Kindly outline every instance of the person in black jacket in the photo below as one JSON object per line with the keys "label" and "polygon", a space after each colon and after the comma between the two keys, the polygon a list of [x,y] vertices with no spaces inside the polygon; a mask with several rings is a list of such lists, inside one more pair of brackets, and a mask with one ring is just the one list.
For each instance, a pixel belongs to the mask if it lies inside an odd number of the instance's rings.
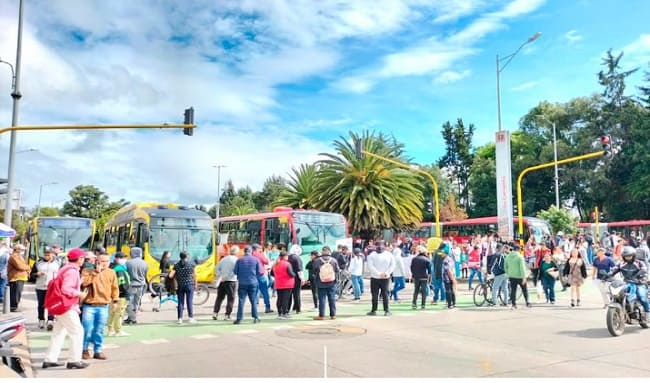
{"label": "person in black jacket", "polygon": [[300,256],[302,253],[302,248],[298,245],[294,244],[290,249],[288,261],[295,273],[295,282],[289,302],[290,308],[293,304],[292,310],[297,314],[300,314],[301,310],[301,295],[300,293],[302,285],[302,280],[304,279],[303,272],[303,264]]}
{"label": "person in black jacket", "polygon": [[314,261],[319,255],[318,251],[315,250],[310,253],[310,260],[305,267],[308,273],[308,282],[309,280],[314,306],[314,310],[318,310],[318,290],[317,285],[315,282],[316,275],[313,269]]}
{"label": "person in black jacket", "polygon": [[426,291],[427,285],[429,282],[431,266],[431,262],[426,253],[426,247],[422,246],[418,246],[416,249],[417,253],[416,257],[412,259],[410,268],[415,286],[413,295],[412,304],[413,309],[417,309],[417,298],[420,293],[421,295],[421,309],[425,309],[426,299],[427,296]]}

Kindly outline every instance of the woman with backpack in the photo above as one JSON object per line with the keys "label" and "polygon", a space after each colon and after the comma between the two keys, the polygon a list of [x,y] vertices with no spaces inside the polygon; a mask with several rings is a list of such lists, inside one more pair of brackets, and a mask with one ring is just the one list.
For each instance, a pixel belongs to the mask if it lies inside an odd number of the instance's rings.
{"label": "woman with backpack", "polygon": [[291,296],[291,294],[295,284],[295,273],[291,265],[288,261],[289,254],[285,251],[280,253],[278,258],[272,269],[275,277],[275,283],[277,294],[277,301],[278,319],[290,319],[289,312],[289,303]]}

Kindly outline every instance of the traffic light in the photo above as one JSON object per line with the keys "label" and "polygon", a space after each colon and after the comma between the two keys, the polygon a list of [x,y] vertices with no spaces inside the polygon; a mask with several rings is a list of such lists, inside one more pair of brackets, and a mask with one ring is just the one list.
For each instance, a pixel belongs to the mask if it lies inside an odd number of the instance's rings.
{"label": "traffic light", "polygon": [[431,201],[427,201],[426,204],[427,208],[427,212],[432,213],[433,211],[433,205]]}
{"label": "traffic light", "polygon": [[611,137],[607,135],[605,135],[600,137],[600,141],[601,143],[602,149],[605,153],[603,154],[607,157],[611,157],[612,153],[611,148]]}
{"label": "traffic light", "polygon": [[[187,125],[194,125],[194,111],[193,107],[184,110],[184,124]],[[188,127],[184,127],[183,130],[184,135],[191,136],[193,136],[193,128]]]}
{"label": "traffic light", "polygon": [[355,147],[355,154],[357,158],[357,159],[361,159],[364,157],[362,151],[362,143],[360,139],[355,139],[355,143],[354,141]]}

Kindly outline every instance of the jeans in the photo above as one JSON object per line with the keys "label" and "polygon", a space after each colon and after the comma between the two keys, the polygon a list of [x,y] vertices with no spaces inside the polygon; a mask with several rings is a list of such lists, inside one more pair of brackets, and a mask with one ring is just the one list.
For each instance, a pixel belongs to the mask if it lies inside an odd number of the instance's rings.
{"label": "jeans", "polygon": [[108,320],[107,327],[109,331],[114,331],[118,333],[121,332],[122,326],[122,319],[126,310],[127,302],[127,297],[121,297],[118,302],[114,309],[112,307],[109,311],[109,316]]}
{"label": "jeans", "polygon": [[4,300],[5,288],[8,282],[6,278],[4,278],[0,277],[0,302],[3,302]]}
{"label": "jeans", "polygon": [[468,282],[470,291],[472,287],[472,283],[475,275],[478,275],[479,283],[483,284],[483,276],[481,270],[476,268],[471,268],[473,269],[470,269],[469,281]]}
{"label": "jeans", "polygon": [[[47,290],[36,289],[37,303],[38,320],[45,320],[45,309],[44,304],[46,292]],[[50,320],[54,320],[54,316],[48,314],[47,319]]]}
{"label": "jeans", "polygon": [[98,306],[90,305],[84,305],[82,313],[82,324],[84,331],[83,346],[83,350],[89,350],[89,345],[92,340],[94,353],[98,353],[102,352],[104,333],[104,329],[108,320],[109,309],[107,304]]}
{"label": "jeans", "polygon": [[252,317],[256,319],[258,318],[258,312],[257,308],[258,298],[258,285],[239,285],[238,290],[238,301],[237,320],[240,321],[243,319],[243,314],[246,297],[248,297],[250,303],[252,308],[251,311]]}
{"label": "jeans", "polygon": [[129,289],[129,300],[127,308],[128,320],[134,322],[136,321],[137,313],[139,311],[141,304],[141,300],[147,286],[131,286]]}
{"label": "jeans", "polygon": [[420,293],[421,295],[421,307],[424,308],[425,306],[427,294],[426,290],[427,284],[427,280],[428,279],[425,278],[421,279],[414,279],[415,285],[412,302],[414,308],[417,304],[417,298]]}
{"label": "jeans", "polygon": [[82,346],[84,339],[84,328],[82,327],[78,313],[74,310],[69,310],[62,315],[58,315],[54,325],[53,331],[44,361],[51,362],[57,362],[67,334],[71,338],[68,362],[80,362],[82,359]]}
{"label": "jeans", "polygon": [[530,303],[529,302],[528,292],[526,282],[522,286],[523,279],[519,278],[509,278],[510,288],[510,299],[512,306],[516,307],[517,286],[521,287],[526,304]]}
{"label": "jeans", "polygon": [[265,308],[268,312],[271,308],[271,305],[269,293],[268,282],[268,277],[265,275],[261,276],[258,276],[258,282],[259,286],[258,287],[257,297],[258,301],[260,292],[262,296],[264,301]]}
{"label": "jeans", "polygon": [[432,279],[433,291],[433,302],[441,301],[445,301],[446,299],[446,293],[445,284],[444,284],[442,279],[434,279],[436,278]]}
{"label": "jeans", "polygon": [[353,275],[352,274],[351,279],[353,286],[354,299],[360,299],[360,295],[363,294],[363,276],[361,275]]}
{"label": "jeans", "polygon": [[234,305],[236,282],[234,281],[222,281],[217,289],[217,295],[214,306],[213,313],[218,314],[221,308],[224,298],[227,298],[226,305],[226,310],[225,312],[226,316],[230,316],[232,313]]}
{"label": "jeans", "polygon": [[650,305],[648,301],[647,294],[647,287],[644,285],[639,285],[632,283],[628,283],[628,300],[632,305],[635,301],[637,297],[642,305],[646,313],[650,312]]}
{"label": "jeans", "polygon": [[390,279],[381,279],[371,278],[371,301],[372,307],[371,311],[376,313],[378,306],[378,300],[380,292],[382,297],[383,302],[383,306],[384,312],[389,312],[389,293],[388,289],[390,281]]}
{"label": "jeans", "polygon": [[334,287],[329,287],[325,288],[318,288],[318,299],[319,303],[318,308],[320,317],[325,317],[325,302],[326,296],[328,301],[330,317],[334,317],[336,314],[336,296],[335,298],[336,293]]}
{"label": "jeans", "polygon": [[291,298],[292,288],[287,289],[277,289],[277,307],[278,315],[280,316],[289,315],[289,302]]}
{"label": "jeans", "polygon": [[445,282],[444,284],[446,291],[446,300],[448,307],[448,308],[455,307],[456,305],[456,298],[453,286],[453,284],[450,280],[450,282]]}
{"label": "jeans", "polygon": [[551,303],[555,302],[555,295],[554,290],[555,282],[555,278],[547,274],[543,274],[541,278],[541,281],[545,296],[546,300],[551,302]]}
{"label": "jeans", "polygon": [[10,310],[16,310],[19,306],[22,294],[24,283],[24,281],[15,281],[9,282],[10,290]]}
{"label": "jeans", "polygon": [[405,288],[405,277],[401,276],[403,277],[393,277],[394,283],[392,292],[392,296],[396,302],[399,300],[397,293],[403,289]]}
{"label": "jeans", "polygon": [[509,298],[508,291],[508,280],[507,275],[504,273],[494,277],[492,293],[492,300],[495,305],[497,304],[497,296],[499,292],[501,292],[502,300],[507,303]]}
{"label": "jeans", "polygon": [[182,319],[184,307],[186,304],[189,318],[193,318],[193,302],[194,284],[187,284],[178,286],[177,295],[178,300],[177,309],[177,315],[178,319]]}

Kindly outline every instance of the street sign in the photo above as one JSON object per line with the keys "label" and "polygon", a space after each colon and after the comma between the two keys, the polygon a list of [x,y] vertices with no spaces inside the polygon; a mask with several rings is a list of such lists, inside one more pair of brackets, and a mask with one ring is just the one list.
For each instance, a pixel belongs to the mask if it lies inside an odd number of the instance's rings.
{"label": "street sign", "polygon": [[511,154],[510,140],[509,131],[504,130],[496,132],[495,143],[496,166],[497,188],[497,201],[498,231],[499,237],[505,240],[514,240],[514,217],[513,212],[512,189]]}

